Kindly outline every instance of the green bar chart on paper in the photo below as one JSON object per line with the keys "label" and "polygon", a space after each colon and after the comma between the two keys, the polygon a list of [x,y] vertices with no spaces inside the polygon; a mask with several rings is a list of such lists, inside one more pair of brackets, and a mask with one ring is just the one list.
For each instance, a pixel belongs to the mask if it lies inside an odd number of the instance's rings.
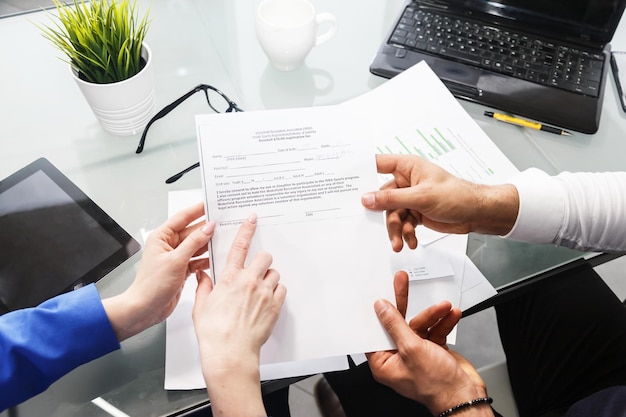
{"label": "green bar chart on paper", "polygon": [[480,182],[487,177],[494,175],[493,171],[483,159],[473,150],[460,133],[445,127],[428,126],[422,125],[421,126],[408,128],[386,139],[385,143],[376,146],[376,152],[382,154],[397,154],[416,155],[434,162],[448,170],[465,179]]}

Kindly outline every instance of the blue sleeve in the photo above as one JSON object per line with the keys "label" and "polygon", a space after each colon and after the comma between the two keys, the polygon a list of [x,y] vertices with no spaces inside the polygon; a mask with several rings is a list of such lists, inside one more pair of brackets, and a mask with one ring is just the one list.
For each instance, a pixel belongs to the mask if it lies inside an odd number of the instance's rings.
{"label": "blue sleeve", "polygon": [[58,296],[43,303],[37,307],[14,311],[0,316],[0,411],[20,403],[43,391],[55,381],[78,366],[104,355],[119,348],[119,344],[106,314],[95,285],[92,284],[81,289]]}

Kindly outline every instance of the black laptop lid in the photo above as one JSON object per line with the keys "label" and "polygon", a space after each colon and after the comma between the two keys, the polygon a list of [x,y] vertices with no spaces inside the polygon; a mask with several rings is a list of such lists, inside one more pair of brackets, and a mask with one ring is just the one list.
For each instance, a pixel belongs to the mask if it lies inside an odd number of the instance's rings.
{"label": "black laptop lid", "polygon": [[529,29],[541,34],[563,40],[599,46],[603,46],[611,40],[626,5],[626,0],[446,0],[444,1],[426,1],[417,3],[426,5],[431,4],[437,8],[448,8],[456,14],[461,13],[469,17],[474,16],[501,24],[504,19],[507,25],[528,31]]}

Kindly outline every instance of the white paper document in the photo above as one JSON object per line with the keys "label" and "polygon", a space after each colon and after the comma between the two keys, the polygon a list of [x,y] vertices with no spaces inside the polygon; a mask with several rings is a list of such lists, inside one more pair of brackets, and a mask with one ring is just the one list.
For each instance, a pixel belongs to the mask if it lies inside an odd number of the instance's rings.
{"label": "white paper document", "polygon": [[361,195],[378,187],[374,154],[363,136],[367,134],[359,117],[334,106],[197,116],[200,157],[208,218],[217,222],[215,235],[211,243],[212,266],[217,282],[240,222],[253,212],[258,214],[258,224],[249,255],[250,259],[260,250],[268,250],[273,256],[273,267],[279,271],[288,294],[279,319],[269,340],[262,348],[261,364],[279,363],[338,356],[350,353],[388,349],[393,346],[374,313],[373,304],[380,297],[393,300],[393,271],[390,266],[387,234],[382,213],[366,210],[360,203]]}
{"label": "white paper document", "polygon": [[401,251],[391,255],[391,264],[394,271],[403,270],[407,272],[410,281],[437,279],[454,275],[454,270],[451,264],[449,256],[449,250],[446,248],[442,248],[436,245],[420,245],[413,251],[405,245]]}
{"label": "white paper document", "polygon": [[[470,181],[487,184],[504,183],[519,171],[461,106],[426,63],[422,62],[407,70],[375,89],[340,105],[358,113],[371,122],[369,130],[372,150],[380,154],[395,154],[416,155],[435,163],[457,176]],[[436,248],[449,255],[449,261],[455,270],[454,276],[437,279],[430,283],[417,279],[411,282],[410,291],[409,316],[442,299],[443,294],[456,306],[462,305],[465,309],[497,293],[465,255],[467,237],[450,236],[418,226],[416,233],[419,243],[417,251]],[[384,183],[392,178],[384,174],[378,181]],[[421,263],[414,265],[418,272],[428,263]],[[401,254],[401,260],[395,262],[405,262],[405,255]]]}
{"label": "white paper document", "polygon": [[403,154],[418,155],[439,165],[455,175],[470,181],[488,184],[503,183],[519,171],[456,100],[425,62],[421,62],[368,93],[341,104],[343,106],[362,115],[367,120],[371,120],[370,130],[371,145],[376,153],[385,154]]}
{"label": "white paper document", "polygon": [[[191,317],[197,284],[196,280],[192,276],[185,284],[179,302],[174,311],[167,320],[166,327],[165,376],[164,388],[168,390],[182,390],[201,389],[206,387],[202,373],[198,346]],[[304,361],[261,365],[261,380],[268,380],[300,375],[308,375],[331,371],[348,369],[348,363],[347,356],[343,355],[337,357],[313,359]],[[203,200],[204,195],[201,189],[173,191],[168,194],[168,217]]]}
{"label": "white paper document", "polygon": [[[393,273],[399,269],[407,270],[411,277],[407,318],[444,299],[466,308],[495,294],[495,290],[465,255],[467,236],[447,235],[418,228],[419,250],[394,254],[391,250],[382,214],[365,210],[360,201],[362,194],[379,188],[374,153],[398,153],[419,155],[468,180],[485,183],[503,183],[518,171],[465,111],[426,64],[418,64],[364,95],[335,106],[255,112],[203,115],[196,118],[205,202],[209,219],[217,221],[216,233],[211,243],[212,276],[218,279],[234,236],[241,221],[254,211],[258,216],[258,225],[248,259],[261,250],[269,251],[287,289],[286,300],[273,333],[261,351],[262,375],[265,379],[301,375],[346,368],[345,355],[392,348],[392,343],[379,323],[373,309],[374,300],[383,297],[393,302]],[[187,389],[203,387],[191,315],[193,289],[188,281],[179,306],[167,322],[166,389]]]}

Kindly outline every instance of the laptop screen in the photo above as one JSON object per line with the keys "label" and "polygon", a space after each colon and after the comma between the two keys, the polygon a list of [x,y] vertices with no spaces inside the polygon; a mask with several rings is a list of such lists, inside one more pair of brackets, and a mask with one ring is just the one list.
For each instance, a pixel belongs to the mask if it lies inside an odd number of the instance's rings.
{"label": "laptop screen", "polygon": [[482,14],[486,13],[494,18],[503,18],[524,28],[540,28],[545,35],[552,33],[559,39],[570,38],[570,40],[588,42],[603,45],[609,42],[613,34],[623,12],[626,0],[452,0],[447,3],[456,5],[460,8]]}

